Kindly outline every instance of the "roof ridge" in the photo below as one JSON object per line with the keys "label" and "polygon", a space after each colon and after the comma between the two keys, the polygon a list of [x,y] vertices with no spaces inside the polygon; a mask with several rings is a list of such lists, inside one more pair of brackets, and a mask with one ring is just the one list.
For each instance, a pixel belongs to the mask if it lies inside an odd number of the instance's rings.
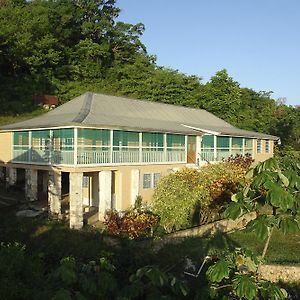
{"label": "roof ridge", "polygon": [[[151,99],[144,99],[146,98],[141,99],[133,98],[129,96],[121,95],[122,96],[117,95],[102,93],[95,93],[93,94],[107,96],[117,98],[123,98],[127,100],[130,100],[138,102],[142,102],[160,105],[167,106],[171,106],[178,107],[190,110],[198,110],[204,111],[208,113],[214,115],[203,108],[191,107],[178,104],[171,103],[167,103]],[[91,93],[90,91],[89,93]]]}
{"label": "roof ridge", "polygon": [[89,92],[87,92],[81,108],[79,112],[76,117],[72,120],[72,122],[81,123],[86,119],[89,114],[91,110],[91,108],[93,97],[93,93]]}

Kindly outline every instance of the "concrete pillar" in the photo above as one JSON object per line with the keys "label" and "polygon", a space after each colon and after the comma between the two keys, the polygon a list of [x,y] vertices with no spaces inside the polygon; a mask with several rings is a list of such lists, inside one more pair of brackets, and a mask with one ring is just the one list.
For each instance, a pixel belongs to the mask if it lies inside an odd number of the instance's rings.
{"label": "concrete pillar", "polygon": [[83,226],[83,195],[82,191],[83,173],[70,173],[69,177],[70,183],[70,189],[69,193],[70,203],[70,228],[77,229],[81,229]]}
{"label": "concrete pillar", "polygon": [[140,171],[137,169],[133,169],[131,172],[131,205],[134,206],[136,198],[136,197],[140,195]]}
{"label": "concrete pillar", "polygon": [[17,180],[17,169],[15,168],[10,167],[8,168],[7,169],[7,178],[6,178],[8,186],[14,186],[16,184]]}
{"label": "concrete pillar", "polygon": [[[49,211],[52,216],[57,216],[59,219],[61,216],[61,199],[62,201],[61,192],[61,172],[58,172],[50,171],[48,177],[48,199]],[[45,179],[43,173],[43,180]],[[43,189],[44,187],[44,180],[43,182]]]}
{"label": "concrete pillar", "polygon": [[36,201],[38,197],[37,198],[38,190],[37,171],[38,170],[30,169],[26,169],[25,172],[25,196],[28,201]]}
{"label": "concrete pillar", "polygon": [[99,172],[99,220],[102,221],[104,220],[104,215],[105,217],[106,210],[111,209],[111,200],[112,202],[111,193],[112,175],[112,171],[103,171]]}

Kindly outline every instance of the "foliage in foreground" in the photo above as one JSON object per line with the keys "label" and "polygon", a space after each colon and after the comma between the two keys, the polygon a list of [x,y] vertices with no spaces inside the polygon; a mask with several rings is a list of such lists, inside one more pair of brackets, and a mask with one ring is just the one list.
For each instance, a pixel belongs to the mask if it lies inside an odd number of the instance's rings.
{"label": "foliage in foreground", "polygon": [[[243,190],[232,196],[232,202],[225,212],[225,216],[234,219],[249,211],[257,211],[258,217],[247,224],[247,229],[256,233],[257,237],[266,243],[265,244],[262,256],[263,259],[267,251],[274,227],[280,230],[285,234],[291,232],[298,232],[300,229],[299,225],[300,215],[300,166],[296,161],[287,160],[280,165],[276,159],[272,158],[264,162],[260,163],[247,174],[252,178],[251,182],[245,186]],[[216,293],[212,295],[218,297],[221,290],[227,288],[227,295],[234,294],[239,299],[245,298],[251,300],[255,298],[259,295],[264,299],[285,299],[287,295],[285,291],[268,282],[260,282],[257,280],[259,275],[259,266],[260,262],[254,259],[246,253],[237,255],[233,262],[228,259],[221,260],[208,269],[207,275],[211,282],[212,291]]]}
{"label": "foliage in foreground", "polygon": [[245,183],[245,178],[246,168],[242,165],[229,162],[224,163],[207,165],[199,170],[191,169],[184,169],[164,177],[160,181],[155,191],[153,198],[153,211],[160,216],[160,223],[164,228],[166,232],[190,227],[194,225],[204,224],[221,218],[222,213],[230,199],[232,194],[236,192],[238,187]]}
{"label": "foliage in foreground", "polygon": [[268,299],[281,300],[286,298],[287,294],[285,290],[256,276],[256,270],[260,261],[248,251],[239,250],[220,259],[206,270],[207,282],[202,275],[195,282],[184,276],[177,277],[169,272],[163,271],[155,265],[145,265],[135,270],[126,278],[120,275],[118,263],[111,252],[100,252],[98,259],[82,263],[71,256],[62,258],[58,265],[53,265],[45,271],[45,263],[42,257],[32,257],[26,253],[24,245],[16,244],[1,244],[0,251],[0,260],[1,264],[0,277],[1,299],[53,299],[57,300],[82,299],[188,299]]}
{"label": "foliage in foreground", "polygon": [[[224,257],[228,258],[228,265],[233,255],[226,255],[233,245],[230,238],[223,236],[221,241],[209,238],[194,240],[194,247],[191,243],[185,247],[181,245],[172,245],[172,247],[165,247],[157,254],[152,252],[151,244],[142,244],[126,239],[119,239],[119,246],[107,244],[99,233],[89,229],[81,231],[70,230],[58,222],[50,222],[45,219],[21,220],[1,216],[0,223],[1,236],[7,241],[21,240],[27,245],[11,243],[1,244],[0,251],[0,298],[9,299],[107,299],[109,293],[109,299],[150,299],[150,295],[158,299],[211,299],[208,292],[208,286],[205,276],[206,267],[197,279],[183,275],[183,264],[186,254],[197,262],[201,262],[205,255],[218,256],[220,261]],[[211,286],[215,285],[215,282],[210,281]],[[3,222],[6,218],[7,222]]]}
{"label": "foliage in foreground", "polygon": [[237,249],[236,251],[219,260],[213,265],[209,267],[206,273],[208,278],[210,289],[210,294],[213,299],[245,299],[249,300],[256,299],[264,299],[281,300],[287,298],[287,291],[268,281],[260,279],[257,271],[260,263],[259,259],[248,250]]}
{"label": "foliage in foreground", "polygon": [[[234,219],[249,211],[257,211],[258,217],[247,225],[248,229],[255,232],[262,241],[266,241],[265,248],[262,255],[264,258],[274,227],[280,230],[285,234],[289,232],[295,232],[299,231],[300,215],[300,165],[296,162],[291,160],[287,160],[280,165],[276,159],[272,158],[259,164],[248,173],[248,176],[253,176],[253,180],[240,192],[239,192],[232,197],[232,202],[225,212],[225,216]],[[264,209],[267,213],[261,213]]]}
{"label": "foliage in foreground", "polygon": [[78,261],[73,257],[65,257],[61,259],[59,265],[50,267],[45,273],[42,258],[36,258],[26,255],[25,246],[17,243],[12,244],[1,244],[0,249],[0,287],[1,293],[0,298],[8,300],[13,299],[38,299],[67,300],[76,299],[80,300],[87,299],[159,299],[163,297],[166,299],[181,299],[188,294],[188,289],[184,283],[171,274],[163,272],[158,268],[154,266],[146,266],[139,269],[130,276],[129,280],[126,278],[119,278],[119,272],[116,267],[112,262],[111,253],[105,252],[100,253],[99,259],[83,263]]}

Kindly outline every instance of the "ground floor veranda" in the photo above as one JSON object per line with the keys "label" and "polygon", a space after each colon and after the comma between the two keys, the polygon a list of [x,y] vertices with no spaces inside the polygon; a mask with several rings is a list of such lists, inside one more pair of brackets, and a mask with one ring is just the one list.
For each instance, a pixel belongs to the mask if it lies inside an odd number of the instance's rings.
{"label": "ground floor veranda", "polygon": [[114,209],[121,211],[133,206],[137,196],[141,196],[144,202],[150,201],[155,186],[160,177],[165,175],[186,165],[187,164],[176,165],[130,166],[116,167],[76,169],[69,168],[58,168],[42,166],[30,166],[22,164],[15,164],[10,163],[0,166],[0,180],[6,189],[14,190],[17,189],[23,194],[23,199],[29,203],[39,200],[47,202],[49,214],[58,218],[67,218],[71,228],[78,229],[82,227],[84,223],[103,221],[107,210]]}

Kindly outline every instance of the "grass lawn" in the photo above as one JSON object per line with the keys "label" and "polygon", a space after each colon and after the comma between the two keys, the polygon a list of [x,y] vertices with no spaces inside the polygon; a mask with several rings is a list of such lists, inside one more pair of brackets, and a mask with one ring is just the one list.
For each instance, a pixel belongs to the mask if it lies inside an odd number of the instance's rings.
{"label": "grass lawn", "polygon": [[[265,258],[267,263],[278,264],[283,264],[300,265],[300,232],[296,233],[290,233],[285,235],[281,232],[277,230],[274,230]],[[233,241],[242,246],[251,249],[255,253],[261,255],[265,244],[256,238],[255,234],[243,230],[232,233],[229,236]]]}

